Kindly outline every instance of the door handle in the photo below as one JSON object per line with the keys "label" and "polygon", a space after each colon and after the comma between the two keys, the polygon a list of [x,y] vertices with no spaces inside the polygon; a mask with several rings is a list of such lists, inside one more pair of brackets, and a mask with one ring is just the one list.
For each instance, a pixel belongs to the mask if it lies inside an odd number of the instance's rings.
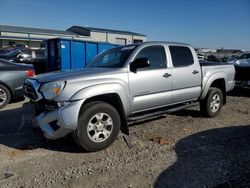
{"label": "door handle", "polygon": [[166,73],[162,76],[166,78],[167,78],[171,76],[171,74],[167,73]]}
{"label": "door handle", "polygon": [[195,70],[191,73],[196,74],[200,72],[196,70]]}

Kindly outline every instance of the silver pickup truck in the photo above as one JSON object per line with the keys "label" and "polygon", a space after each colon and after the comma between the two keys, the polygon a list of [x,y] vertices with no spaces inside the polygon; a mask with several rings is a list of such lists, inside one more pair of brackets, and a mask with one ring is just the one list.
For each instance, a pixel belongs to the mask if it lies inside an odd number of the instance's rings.
{"label": "silver pickup truck", "polygon": [[234,80],[235,70],[233,65],[216,65],[208,63],[201,65],[193,48],[189,45],[180,43],[160,42],[146,42],[113,48],[105,51],[96,56],[94,60],[84,69],[70,70],[49,73],[40,75],[25,81],[24,88],[25,94],[33,101],[36,115],[32,123],[41,128],[46,138],[51,139],[58,139],[70,133],[74,136],[77,143],[86,150],[91,151],[95,151],[103,149],[109,146],[115,140],[120,130],[128,135],[128,122],[134,121],[176,111],[196,105],[200,105],[200,109],[203,114],[209,117],[214,117],[219,113],[223,105],[226,104],[226,93],[234,88]]}

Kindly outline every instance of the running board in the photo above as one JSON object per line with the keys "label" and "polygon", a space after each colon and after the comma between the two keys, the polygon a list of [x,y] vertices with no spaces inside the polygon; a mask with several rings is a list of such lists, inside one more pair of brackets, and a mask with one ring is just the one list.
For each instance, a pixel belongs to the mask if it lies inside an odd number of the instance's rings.
{"label": "running board", "polygon": [[164,114],[171,113],[184,109],[195,106],[199,105],[199,102],[192,102],[194,103],[184,104],[186,105],[181,105],[176,107],[163,110],[161,110],[157,111],[144,114],[135,116],[131,116],[126,120],[131,121],[135,121],[143,119],[150,118],[156,116],[158,116]]}

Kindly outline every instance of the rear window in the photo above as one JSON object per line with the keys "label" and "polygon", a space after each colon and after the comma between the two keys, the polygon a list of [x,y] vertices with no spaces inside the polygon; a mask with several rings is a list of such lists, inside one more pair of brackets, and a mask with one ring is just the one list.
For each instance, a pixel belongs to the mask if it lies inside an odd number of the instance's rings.
{"label": "rear window", "polygon": [[188,47],[178,46],[169,46],[170,51],[172,59],[173,65],[175,67],[183,67],[191,65],[194,63],[193,56],[191,51]]}

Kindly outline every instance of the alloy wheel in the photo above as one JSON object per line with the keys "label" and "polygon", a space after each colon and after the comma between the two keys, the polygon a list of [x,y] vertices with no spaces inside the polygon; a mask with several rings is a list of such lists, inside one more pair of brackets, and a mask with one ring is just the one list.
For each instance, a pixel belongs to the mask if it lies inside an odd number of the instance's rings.
{"label": "alloy wheel", "polygon": [[104,113],[97,113],[91,118],[87,126],[87,130],[88,136],[93,142],[102,142],[108,139],[110,136],[113,130],[113,121],[111,117],[108,114]]}

